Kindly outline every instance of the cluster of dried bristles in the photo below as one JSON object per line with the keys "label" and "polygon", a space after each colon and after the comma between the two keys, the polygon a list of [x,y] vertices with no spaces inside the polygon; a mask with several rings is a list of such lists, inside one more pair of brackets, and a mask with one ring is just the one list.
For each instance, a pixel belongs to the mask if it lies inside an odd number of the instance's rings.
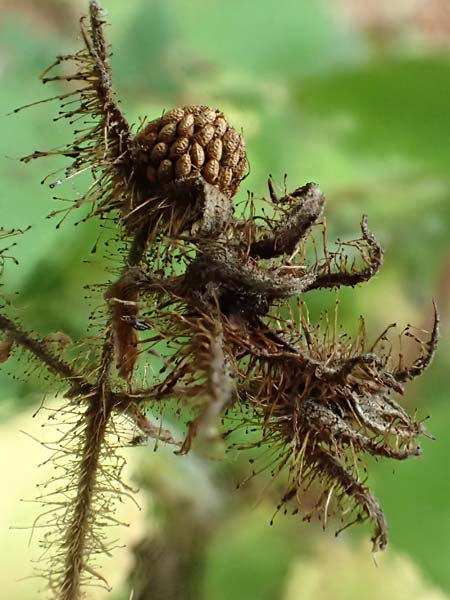
{"label": "cluster of dried bristles", "polygon": [[161,406],[162,401],[174,399],[197,411],[177,452],[187,453],[196,437],[220,436],[242,450],[247,444],[231,441],[240,428],[251,426],[259,435],[248,447],[270,446],[270,467],[274,476],[285,470],[288,481],[281,505],[295,499],[297,508],[311,484],[319,484],[320,495],[310,510],[326,522],[329,513],[340,514],[345,524],[370,518],[374,523],[373,547],[382,549],[386,543],[386,524],[382,510],[358,473],[358,457],[363,454],[401,459],[420,453],[417,438],[425,429],[393,400],[392,393],[403,393],[403,383],[421,374],[432,358],[437,340],[437,316],[429,341],[420,343],[420,357],[408,367],[385,351],[386,330],[372,346],[367,348],[363,325],[355,340],[337,332],[335,319],[317,326],[310,322],[302,297],[309,290],[354,286],[375,276],[382,262],[382,250],[362,218],[360,238],[329,252],[324,244],[323,258],[306,259],[312,227],[320,223],[325,200],[317,184],[310,183],[278,198],[269,179],[270,198],[266,203],[270,216],[258,221],[252,198],[247,202],[242,219],[234,215],[233,198],[248,169],[243,138],[229,125],[222,113],[204,106],[180,107],[141,127],[135,136],[114,99],[100,7],[92,0],[89,23],[82,21],[83,50],[74,55],[58,57],[56,65],[72,64],[75,71],[43,78],[73,82],[71,90],[57,97],[63,102],[60,116],[74,122],[96,121],[75,131],[75,140],[55,152],[35,152],[25,160],[56,153],[74,159],[63,180],[89,169],[95,182],[72,206],[88,205],[90,214],[113,220],[130,244],[121,272],[105,293],[109,313],[98,352],[92,351],[84,363],[75,352],[70,360],[56,354],[45,341],[34,338],[7,316],[0,316],[9,355],[14,347],[24,347],[69,387],[64,413],[70,415],[71,440],[66,435],[55,449],[57,456],[75,453],[73,461],[64,465],[70,472],[70,487],[62,483],[67,501],[50,512],[60,530],[60,539],[48,537],[52,552],[50,586],[56,598],[77,599],[86,577],[101,577],[90,563],[94,554],[104,550],[96,528],[96,511],[105,512],[109,506],[100,474],[108,471],[113,490],[120,495],[120,471],[106,466],[110,436],[121,414],[140,434],[174,442],[169,433],[153,426],[143,409]]}

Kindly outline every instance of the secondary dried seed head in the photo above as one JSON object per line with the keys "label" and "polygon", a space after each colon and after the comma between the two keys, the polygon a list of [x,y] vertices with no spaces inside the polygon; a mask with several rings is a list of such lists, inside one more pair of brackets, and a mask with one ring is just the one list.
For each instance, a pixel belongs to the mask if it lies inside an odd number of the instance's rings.
{"label": "secondary dried seed head", "polygon": [[236,194],[240,183],[247,173],[248,165],[243,137],[228,123],[221,112],[202,105],[190,105],[169,111],[159,118],[150,122],[136,138],[139,159],[145,166],[146,179],[151,189],[170,182],[182,180],[190,176],[200,175],[209,183],[218,187],[222,193],[231,198]]}

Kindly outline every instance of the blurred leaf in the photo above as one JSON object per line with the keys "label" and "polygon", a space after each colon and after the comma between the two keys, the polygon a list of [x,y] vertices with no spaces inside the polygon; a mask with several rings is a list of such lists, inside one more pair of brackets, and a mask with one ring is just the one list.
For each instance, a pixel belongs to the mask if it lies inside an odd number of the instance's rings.
{"label": "blurred leaf", "polygon": [[385,462],[374,467],[374,488],[387,515],[390,527],[391,545],[407,553],[446,590],[450,590],[450,572],[448,568],[449,557],[450,523],[449,513],[450,481],[448,474],[448,457],[450,453],[450,442],[448,434],[448,396],[442,394],[442,381],[448,380],[448,375],[443,373],[441,379],[436,375],[433,379],[430,372],[426,386],[422,386],[422,394],[431,405],[426,409],[421,408],[420,413],[426,415],[425,410],[430,411],[431,417],[426,424],[429,431],[436,437],[436,441],[426,440],[422,444],[424,452],[422,457],[394,467]]}
{"label": "blurred leaf", "polygon": [[428,583],[416,565],[406,556],[395,554],[391,549],[382,555],[377,554],[374,561],[367,546],[353,548],[341,542],[337,541],[333,543],[320,543],[314,560],[299,559],[292,570],[284,600],[361,600],[377,600],[382,597],[392,600],[445,600],[449,597]]}
{"label": "blurred leaf", "polygon": [[207,566],[208,570],[205,585],[204,597],[210,600],[247,600],[252,597],[261,600],[272,600],[278,597],[287,574],[289,565],[295,553],[295,539],[290,535],[288,521],[281,519],[275,522],[274,528],[268,527],[273,510],[268,506],[262,506],[252,511],[243,511],[234,518],[224,524],[210,547],[210,553]]}
{"label": "blurred leaf", "polygon": [[350,70],[337,70],[333,75],[321,78],[310,78],[299,85],[298,100],[302,108],[326,121],[346,114],[357,124],[341,135],[348,149],[356,156],[363,154],[370,156],[408,154],[422,165],[426,165],[444,177],[449,178],[448,166],[450,158],[450,146],[444,142],[450,136],[450,121],[444,117],[447,110],[447,99],[450,93],[450,61],[446,58],[430,58],[395,60],[369,63],[361,68]]}

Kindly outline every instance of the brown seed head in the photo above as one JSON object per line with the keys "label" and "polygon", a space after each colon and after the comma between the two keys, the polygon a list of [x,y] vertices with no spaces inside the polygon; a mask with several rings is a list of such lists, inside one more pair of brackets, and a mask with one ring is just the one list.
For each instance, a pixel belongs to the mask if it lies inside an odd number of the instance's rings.
{"label": "brown seed head", "polygon": [[236,194],[240,183],[247,173],[248,167],[243,136],[230,126],[221,112],[202,105],[190,105],[171,110],[159,118],[149,123],[136,138],[140,158],[145,165],[150,164],[153,168],[146,167],[146,180],[151,188],[156,188],[160,185],[198,175],[202,176],[207,182],[217,186],[221,192],[230,198]]}

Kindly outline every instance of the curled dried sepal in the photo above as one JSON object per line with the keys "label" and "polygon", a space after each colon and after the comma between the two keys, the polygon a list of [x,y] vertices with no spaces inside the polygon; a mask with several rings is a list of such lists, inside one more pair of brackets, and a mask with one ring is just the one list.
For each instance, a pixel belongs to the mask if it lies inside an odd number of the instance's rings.
{"label": "curled dried sepal", "polygon": [[253,229],[249,251],[250,255],[259,258],[272,258],[284,254],[289,256],[293,253],[300,240],[304,239],[322,214],[325,203],[325,198],[317,184],[309,183],[297,189],[280,199],[276,198],[271,179],[269,179],[269,187],[271,199],[275,207],[275,212],[270,233],[262,231],[251,224]]}
{"label": "curled dried sepal", "polygon": [[[423,425],[410,416],[390,395],[404,390],[397,381],[398,369],[389,353],[381,349],[384,334],[372,348],[367,349],[363,328],[357,339],[351,340],[346,334],[338,335],[335,327],[329,327],[322,331],[303,318],[301,330],[297,334],[291,329],[288,344],[279,336],[278,345],[270,350],[261,348],[242,373],[239,394],[253,425],[259,422],[263,434],[257,445],[268,443],[279,448],[280,457],[272,472],[276,476],[284,467],[288,468],[288,486],[282,500],[282,505],[295,498],[300,506],[306,504],[305,493],[314,484],[318,484],[322,491],[306,518],[316,513],[325,525],[329,513],[340,514],[347,524],[368,519],[376,523],[373,539],[375,549],[383,549],[387,542],[387,529],[384,515],[377,501],[361,479],[359,457],[370,455],[401,460],[420,454],[417,438],[425,432]],[[428,364],[437,342],[437,314],[430,340],[422,343],[424,351],[416,364]]]}
{"label": "curled dried sepal", "polygon": [[[434,316],[433,328],[429,341],[424,344],[424,350],[416,361],[412,365],[404,367],[400,365],[394,372],[394,376],[397,381],[402,382],[418,377],[426,370],[431,363],[435,354],[439,338],[439,314],[436,303],[433,300]],[[404,331],[405,335],[409,334],[409,327]]]}
{"label": "curled dried sepal", "polygon": [[[382,265],[383,261],[383,251],[378,241],[368,228],[367,218],[364,214],[361,221],[361,239],[352,242],[340,243],[337,251],[332,253],[327,250],[325,259],[319,268],[318,276],[310,289],[337,288],[343,286],[353,286],[369,280],[378,272]],[[358,268],[353,264],[348,265],[351,260],[348,256],[346,250],[351,247],[356,249],[363,264],[362,268]]]}

